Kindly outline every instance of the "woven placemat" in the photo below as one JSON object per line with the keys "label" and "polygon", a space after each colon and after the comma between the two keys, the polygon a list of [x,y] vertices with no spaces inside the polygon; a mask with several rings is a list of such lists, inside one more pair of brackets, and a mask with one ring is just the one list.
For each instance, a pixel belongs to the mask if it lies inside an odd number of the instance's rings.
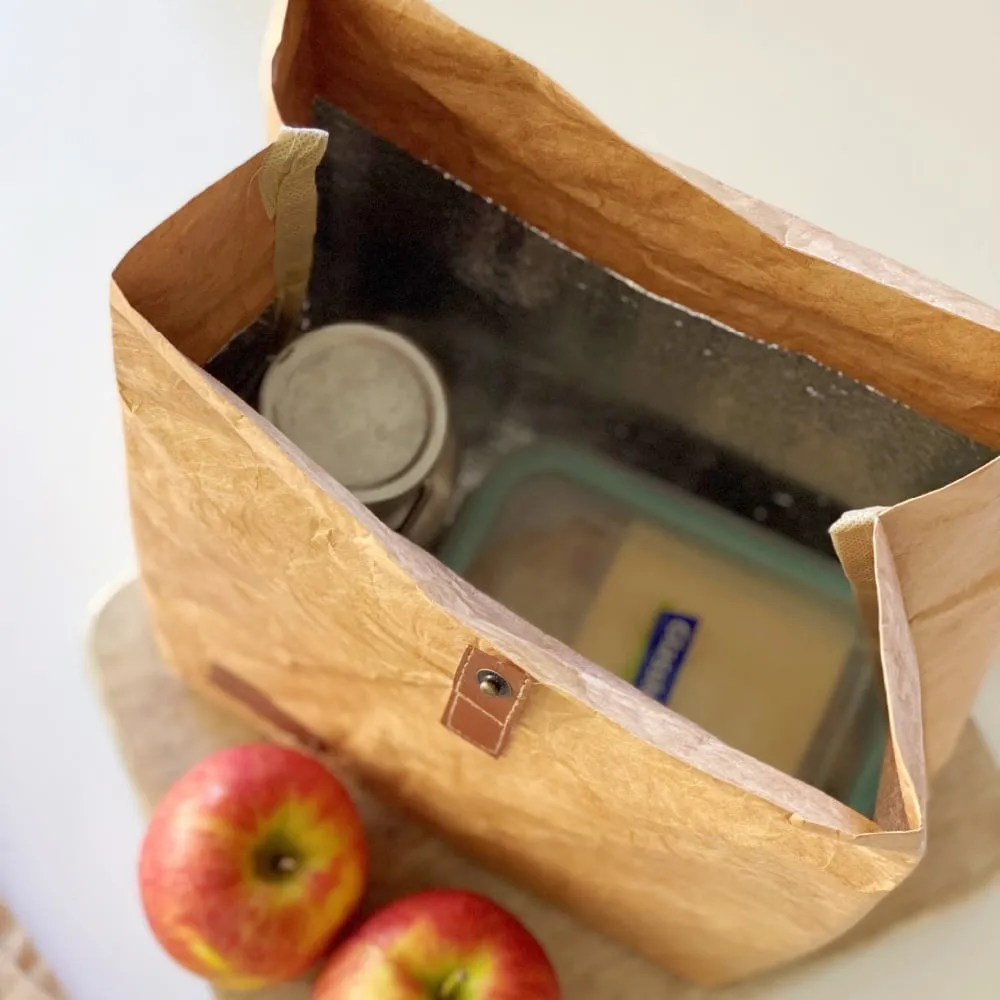
{"label": "woven placemat", "polygon": [[0,1000],[64,1000],[65,995],[51,971],[36,950],[28,936],[9,909],[0,901]]}

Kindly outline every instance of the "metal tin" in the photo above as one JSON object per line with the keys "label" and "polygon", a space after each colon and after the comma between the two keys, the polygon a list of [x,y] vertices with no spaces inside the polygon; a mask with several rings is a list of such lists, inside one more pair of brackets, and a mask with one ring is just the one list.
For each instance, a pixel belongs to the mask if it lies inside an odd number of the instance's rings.
{"label": "metal tin", "polygon": [[429,544],[440,529],[454,485],[456,458],[449,423],[449,409],[445,386],[435,366],[417,345],[394,331],[373,324],[349,322],[323,326],[299,337],[279,354],[262,379],[259,407],[262,414],[387,524],[421,544]]}

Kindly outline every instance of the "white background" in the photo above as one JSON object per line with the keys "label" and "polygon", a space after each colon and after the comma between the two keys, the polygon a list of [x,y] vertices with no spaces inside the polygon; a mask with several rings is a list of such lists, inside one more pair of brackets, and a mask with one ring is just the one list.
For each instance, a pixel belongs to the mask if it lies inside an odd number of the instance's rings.
{"label": "white background", "polygon": [[[0,31],[0,303],[0,369],[5,376],[0,396],[0,581],[0,894],[19,912],[77,1000],[180,1000],[204,996],[203,989],[160,955],[144,928],[136,898],[133,867],[141,823],[86,679],[82,647],[90,599],[103,585],[132,571],[106,305],[109,273],[128,247],[191,195],[253,153],[263,142],[256,67],[268,0],[53,0],[44,4],[7,1]],[[439,0],[439,6],[535,62],[636,143],[680,160],[1000,306],[1000,6],[993,0],[813,4],[788,1],[622,0],[590,6],[581,0]],[[839,963],[819,979],[786,986],[775,997],[959,996],[965,1000],[1000,996],[1000,897],[993,895],[896,936],[871,956]],[[994,676],[978,709],[989,731],[1000,735],[1000,686]]]}

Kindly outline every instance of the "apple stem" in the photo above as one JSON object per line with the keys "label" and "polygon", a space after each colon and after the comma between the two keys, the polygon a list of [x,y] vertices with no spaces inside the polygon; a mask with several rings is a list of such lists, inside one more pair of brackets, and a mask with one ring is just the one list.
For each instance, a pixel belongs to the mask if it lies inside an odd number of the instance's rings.
{"label": "apple stem", "polygon": [[457,969],[450,974],[442,983],[437,993],[436,1000],[458,1000],[459,992],[461,988],[468,978],[468,974],[465,969]]}

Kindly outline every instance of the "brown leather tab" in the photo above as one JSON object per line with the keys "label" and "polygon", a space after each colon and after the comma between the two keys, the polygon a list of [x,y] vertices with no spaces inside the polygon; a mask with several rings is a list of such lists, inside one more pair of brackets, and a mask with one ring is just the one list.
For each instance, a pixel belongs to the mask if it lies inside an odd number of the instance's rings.
{"label": "brown leather tab", "polygon": [[493,756],[500,756],[507,744],[514,726],[525,705],[532,678],[510,661],[469,646],[463,655],[456,673],[452,690],[442,721],[447,728]]}

